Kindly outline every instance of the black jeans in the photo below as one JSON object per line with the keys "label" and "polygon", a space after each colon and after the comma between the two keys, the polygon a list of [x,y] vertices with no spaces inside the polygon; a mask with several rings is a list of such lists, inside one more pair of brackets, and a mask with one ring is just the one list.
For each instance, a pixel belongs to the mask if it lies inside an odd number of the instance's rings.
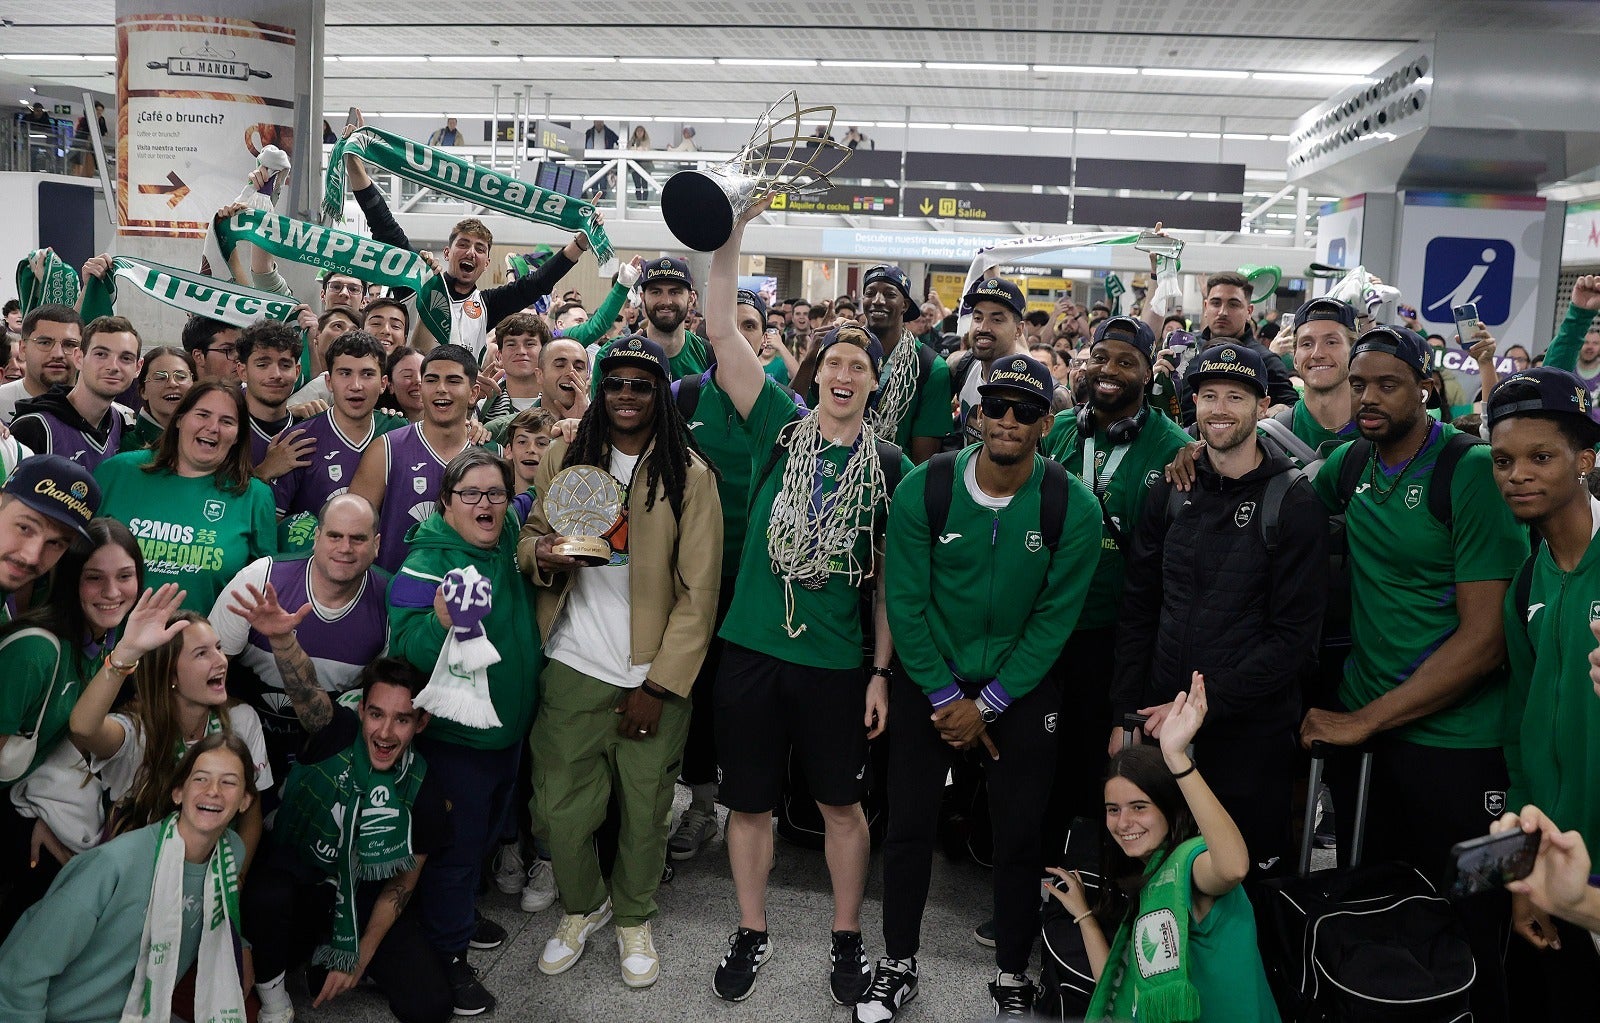
{"label": "black jeans", "polygon": [[1051,863],[1059,862],[1069,824],[1077,816],[1099,821],[1104,817],[1104,783],[1108,761],[1107,751],[1111,730],[1110,688],[1115,666],[1115,627],[1075,630],[1043,684],[1057,686],[1060,701],[1059,738],[1054,766],[1055,777],[1045,824],[1044,849]]}
{"label": "black jeans", "polygon": [[714,687],[726,643],[715,634],[725,619],[734,596],[734,577],[725,575],[722,579],[713,631],[702,666],[695,680],[691,693],[691,719],[680,771],[680,781],[687,786],[717,782],[717,751],[715,737]]}
{"label": "black jeans", "polygon": [[[250,874],[242,893],[241,915],[244,933],[251,942],[257,979],[270,980],[307,957],[326,936],[331,922],[335,891],[325,880],[290,861],[285,850],[270,850],[274,855],[263,855]],[[385,995],[393,1016],[402,1023],[443,1023],[453,1015],[453,994],[442,960],[430,945],[414,909],[408,908],[398,917],[378,947],[365,973]],[[358,924],[364,928],[385,883],[368,881],[357,888]],[[308,969],[308,985],[313,999],[320,991],[325,968]]]}
{"label": "black jeans", "polygon": [[1251,860],[1249,879],[1254,880],[1293,873],[1298,852],[1293,845],[1291,824],[1294,782],[1299,758],[1293,726],[1278,729],[1277,734],[1208,736],[1204,728],[1194,740],[1194,758],[1209,786],[1242,833]]}
{"label": "black jeans", "polygon": [[993,831],[993,896],[997,938],[996,959],[999,969],[1013,974],[1026,971],[1037,929],[1043,859],[1041,810],[1047,803],[1052,785],[1058,722],[1058,694],[1048,680],[1015,701],[987,731],[1001,757],[993,761],[981,744],[973,751],[956,752],[941,739],[930,718],[932,708],[925,694],[910,680],[897,676],[891,684],[890,714],[895,730],[889,748],[888,829],[884,852],[884,918],[885,955],[905,960],[918,953],[922,918],[927,897],[944,779],[953,756],[975,757],[985,768]]}

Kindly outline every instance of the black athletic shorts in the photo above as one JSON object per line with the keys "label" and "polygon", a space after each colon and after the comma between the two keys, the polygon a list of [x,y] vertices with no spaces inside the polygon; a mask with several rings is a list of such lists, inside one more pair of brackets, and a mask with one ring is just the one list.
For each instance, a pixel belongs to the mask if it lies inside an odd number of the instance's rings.
{"label": "black athletic shorts", "polygon": [[797,770],[802,771],[814,799],[823,805],[848,806],[863,800],[868,754],[867,730],[864,724],[866,677],[861,669],[825,669],[794,664],[729,642],[724,651],[714,694],[716,743],[718,759],[719,801],[734,812],[769,813],[779,804],[792,745]]}

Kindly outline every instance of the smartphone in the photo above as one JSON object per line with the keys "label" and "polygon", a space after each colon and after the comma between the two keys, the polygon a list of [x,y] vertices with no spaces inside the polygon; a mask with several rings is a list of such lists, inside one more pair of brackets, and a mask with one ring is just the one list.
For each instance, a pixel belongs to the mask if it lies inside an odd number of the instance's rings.
{"label": "smartphone", "polygon": [[346,123],[360,127],[363,123],[359,107],[353,106],[348,109]]}
{"label": "smartphone", "polygon": [[1467,303],[1452,308],[1452,317],[1457,329],[1458,338],[1464,346],[1470,347],[1477,332],[1482,326],[1478,313],[1478,309],[1475,303]]}
{"label": "smartphone", "polygon": [[1453,880],[1446,894],[1453,900],[1501,888],[1508,882],[1523,879],[1532,871],[1540,844],[1540,832],[1526,833],[1519,829],[1506,833],[1479,837],[1456,844],[1451,848],[1449,873]]}
{"label": "smartphone", "polygon": [[1163,347],[1171,349],[1180,349],[1195,346],[1198,340],[1195,334],[1189,331],[1181,329],[1175,329],[1166,337]]}

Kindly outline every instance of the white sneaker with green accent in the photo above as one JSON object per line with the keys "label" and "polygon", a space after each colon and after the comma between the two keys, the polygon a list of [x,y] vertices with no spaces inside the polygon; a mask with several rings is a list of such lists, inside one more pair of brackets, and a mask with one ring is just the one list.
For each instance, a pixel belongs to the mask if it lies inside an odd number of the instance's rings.
{"label": "white sneaker with green accent", "polygon": [[629,988],[643,988],[653,985],[659,977],[659,957],[654,945],[650,922],[646,922],[634,927],[617,926],[616,933],[623,981]]}
{"label": "white sneaker with green accent", "polygon": [[563,973],[574,965],[584,952],[587,940],[592,934],[612,919],[612,904],[607,900],[600,908],[586,915],[576,914],[564,915],[553,936],[548,940],[539,960],[538,967],[542,973],[553,976]]}

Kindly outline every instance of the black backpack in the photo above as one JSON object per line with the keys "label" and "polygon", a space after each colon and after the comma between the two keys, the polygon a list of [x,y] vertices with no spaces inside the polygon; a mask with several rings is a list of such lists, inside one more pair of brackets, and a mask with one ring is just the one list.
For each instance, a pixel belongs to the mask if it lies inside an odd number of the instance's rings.
{"label": "black backpack", "polygon": [[[1040,531],[1046,547],[1053,553],[1061,540],[1070,488],[1067,470],[1056,460],[1043,458],[1044,476],[1041,482]],[[924,493],[924,506],[931,535],[944,534],[953,493],[957,451],[940,452],[929,460]]]}
{"label": "black backpack", "polygon": [[[673,381],[671,386],[674,394],[675,401],[681,416],[686,423],[692,419],[696,413],[700,396],[711,370],[688,375]],[[790,397],[798,400],[798,394],[785,385],[784,390]]]}

